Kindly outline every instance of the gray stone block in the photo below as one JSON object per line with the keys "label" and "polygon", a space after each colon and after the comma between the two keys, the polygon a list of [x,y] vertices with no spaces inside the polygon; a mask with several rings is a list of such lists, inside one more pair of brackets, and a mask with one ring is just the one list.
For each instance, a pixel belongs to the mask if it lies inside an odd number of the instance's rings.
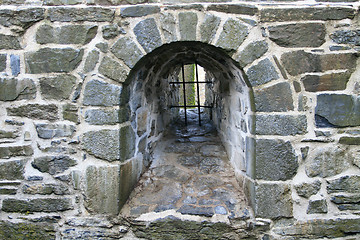
{"label": "gray stone block", "polygon": [[360,46],[360,30],[338,30],[331,34],[330,33],[330,37],[335,43],[342,44],[348,44],[353,45]]}
{"label": "gray stone block", "polygon": [[140,17],[158,13],[160,12],[160,7],[158,6],[151,6],[142,5],[138,6],[134,6],[123,8],[121,9],[120,13],[121,17]]}
{"label": "gray stone block", "polygon": [[129,120],[129,117],[130,113],[128,108],[124,107],[123,107],[118,110],[111,110],[95,109],[87,110],[85,113],[85,121],[92,125],[111,125],[124,122]]}
{"label": "gray stone block", "polygon": [[128,74],[128,70],[127,69],[122,63],[118,62],[107,56],[105,56],[101,62],[100,66],[99,67],[99,72],[105,76],[109,78],[118,82],[123,82],[125,81]]}
{"label": "gray stone block", "polygon": [[10,55],[10,64],[13,77],[14,76],[18,76],[20,73],[20,56],[18,55],[12,55],[14,54]]}
{"label": "gray stone block", "polygon": [[315,180],[310,182],[305,182],[298,184],[294,185],[295,188],[298,195],[302,197],[309,198],[309,197],[318,193],[321,187],[321,181],[319,180]]}
{"label": "gray stone block", "polygon": [[234,14],[250,15],[252,16],[257,14],[258,12],[258,8],[255,6],[243,4],[211,4],[213,5],[209,5],[207,9],[209,11],[214,11],[227,13]]}
{"label": "gray stone block", "polygon": [[150,18],[142,21],[137,24],[133,29],[137,39],[140,44],[144,49],[148,53],[152,51],[156,48],[162,45],[162,43],[159,30],[157,26],[154,18]]}
{"label": "gray stone block", "polygon": [[22,100],[27,99],[25,100],[35,99],[36,95],[36,87],[32,79],[21,79],[21,80],[17,78],[0,78],[0,101],[5,101]]}
{"label": "gray stone block", "polygon": [[120,38],[111,48],[111,52],[118,58],[124,61],[126,65],[127,65],[131,68],[143,57],[143,53],[141,51],[137,46],[131,39],[132,38],[125,37],[124,38]]}
{"label": "gray stone block", "polygon": [[351,71],[346,71],[348,72],[338,73],[334,73],[322,75],[312,75],[310,74],[305,76],[300,79],[303,83],[306,91],[313,92],[326,91],[330,91],[345,90],[347,86],[347,84],[351,76]]}
{"label": "gray stone block", "polygon": [[22,191],[25,194],[36,195],[34,194],[47,195],[53,194],[58,195],[64,195],[71,194],[67,185],[63,183],[50,184],[44,183],[28,183],[24,185],[23,184]]}
{"label": "gray stone block", "polygon": [[326,199],[316,199],[314,200],[310,200],[309,203],[306,213],[309,214],[324,214],[328,212],[327,204]]}
{"label": "gray stone block", "polygon": [[345,175],[347,176],[342,176],[332,180],[327,180],[328,185],[327,187],[327,191],[329,194],[334,193],[352,193],[350,194],[360,193],[360,176],[358,175]]}
{"label": "gray stone block", "polygon": [[74,125],[58,124],[35,124],[36,130],[39,138],[48,139],[64,137],[71,137],[75,134],[76,129]]}
{"label": "gray stone block", "polygon": [[190,12],[180,12],[179,15],[179,28],[181,41],[196,41],[196,30],[198,22],[198,18],[196,13]]}
{"label": "gray stone block", "polygon": [[320,56],[316,54],[308,53],[302,50],[298,50],[300,51],[288,52],[290,53],[285,53],[281,56],[281,60],[284,66],[287,71],[291,76],[295,76],[299,74],[310,72],[321,72]]}
{"label": "gray stone block", "polygon": [[339,139],[339,143],[341,144],[350,145],[360,145],[360,137],[342,137]]}
{"label": "gray stone block", "polygon": [[77,79],[75,76],[67,74],[62,74],[64,75],[59,75],[52,77],[47,77],[41,78],[39,79],[40,83],[40,88],[42,96],[45,99],[60,100],[65,100],[69,99],[77,81]]}
{"label": "gray stone block", "polygon": [[22,9],[16,8],[14,10],[8,9],[0,9],[0,25],[5,26],[3,27],[18,26],[27,29],[37,22],[44,19],[45,17],[45,9],[43,8],[33,8],[29,7],[31,8],[26,8]]}
{"label": "gray stone block", "polygon": [[25,156],[29,156],[33,155],[33,150],[31,146],[29,145],[26,145],[22,146],[1,146],[0,149],[0,158],[7,159],[12,157]]}
{"label": "gray stone block", "polygon": [[21,213],[32,212],[54,212],[72,210],[73,208],[72,199],[68,198],[46,198],[24,199],[15,199],[9,198],[3,200],[2,211],[9,212],[17,212]]}
{"label": "gray stone block", "polygon": [[113,25],[106,25],[102,27],[103,38],[109,40],[107,39],[112,39],[116,37],[121,33],[124,34],[126,33],[124,29],[123,28],[119,28],[119,26],[115,24],[111,24]]}
{"label": "gray stone block", "polygon": [[211,14],[206,14],[204,20],[204,21],[200,26],[201,41],[205,42],[206,43],[210,43],[214,38],[221,21],[222,20],[218,17]]}
{"label": "gray stone block", "polygon": [[[238,61],[241,67],[245,67],[247,65],[251,63],[265,54],[268,50],[268,46],[267,42],[263,40],[264,41],[259,41],[253,42],[246,46],[244,50],[242,51],[241,52],[239,56],[237,56],[235,60]],[[273,70],[274,71],[276,69],[273,69]],[[271,67],[274,68],[273,66]]]}
{"label": "gray stone block", "polygon": [[282,140],[258,139],[256,141],[256,152],[255,156],[256,160],[255,167],[255,171],[256,179],[270,180],[275,181],[283,180],[288,180],[293,178],[297,172],[298,166],[298,160],[295,154],[295,152],[290,142],[285,142]]}
{"label": "gray stone block", "polygon": [[56,6],[73,5],[77,5],[83,3],[83,1],[81,0],[44,0],[43,4],[47,6]]}
{"label": "gray stone block", "polygon": [[5,50],[10,49],[17,50],[21,49],[21,46],[18,37],[10,35],[0,34],[0,48],[1,50]]}
{"label": "gray stone block", "polygon": [[172,42],[177,40],[176,31],[176,20],[173,14],[167,12],[163,12],[160,16],[161,29],[164,36],[165,42]]}
{"label": "gray stone block", "polygon": [[[25,166],[27,162],[27,160],[16,160],[12,161],[0,162],[0,179],[3,180],[22,180],[24,179],[24,175]],[[1,148],[0,151],[2,150]]]}
{"label": "gray stone block", "polygon": [[41,172],[45,172],[50,174],[53,175],[57,174],[62,173],[71,167],[76,165],[77,164],[76,160],[73,159],[68,156],[65,156],[62,155],[58,156],[48,156],[36,158],[34,160],[31,164],[35,169],[37,169]]}
{"label": "gray stone block", "polygon": [[203,216],[210,217],[214,215],[214,209],[211,207],[199,207],[191,205],[183,205],[176,211],[179,212],[182,214],[195,215],[199,216]]}
{"label": "gray stone block", "polygon": [[119,86],[112,84],[111,84],[97,80],[90,80],[86,85],[84,91],[83,105],[100,106],[116,106],[120,104],[120,97],[122,88]]}
{"label": "gray stone block", "polygon": [[111,22],[115,15],[115,11],[116,10],[102,7],[73,8],[65,7],[56,7],[54,8],[49,8],[48,15],[49,20],[53,22],[55,21],[66,22],[78,22],[82,21],[97,22]]}
{"label": "gray stone block", "polygon": [[76,105],[72,104],[65,104],[64,106],[63,104],[62,111],[63,119],[66,120],[71,121],[75,123],[79,123],[78,108]]}
{"label": "gray stone block", "polygon": [[52,104],[48,105],[32,104],[26,104],[28,105],[24,105],[17,107],[11,107],[7,108],[7,112],[9,116],[13,116],[24,117],[34,119],[45,120],[54,121],[58,119],[58,108],[56,105]]}
{"label": "gray stone block", "polygon": [[280,135],[284,136],[293,135],[303,134],[307,133],[307,119],[305,115],[292,116],[286,115],[262,115],[258,114],[255,116],[256,120],[256,134],[263,135]]}
{"label": "gray stone block", "polygon": [[246,73],[249,81],[252,86],[256,86],[264,84],[273,80],[275,80],[279,78],[279,76],[275,68],[269,59],[268,58],[261,61],[256,65],[250,67]]}
{"label": "gray stone block", "polygon": [[5,54],[0,54],[0,72],[2,72],[6,70],[6,69],[7,63],[6,65],[7,55]]}
{"label": "gray stone block", "polygon": [[92,50],[88,55],[85,62],[83,72],[86,73],[93,71],[95,69],[97,62],[98,64],[100,53],[96,50]]}
{"label": "gray stone block", "polygon": [[239,48],[239,47],[243,42],[248,35],[249,33],[248,27],[244,24],[243,25],[240,21],[233,19],[228,19],[224,24],[223,29],[216,44],[216,46],[220,47],[228,51],[234,51]]}
{"label": "gray stone block", "polygon": [[8,221],[0,221],[0,239],[16,240],[16,238],[31,239],[39,239],[56,240],[56,231],[53,225],[48,223],[40,223],[20,222],[16,222],[16,223]]}

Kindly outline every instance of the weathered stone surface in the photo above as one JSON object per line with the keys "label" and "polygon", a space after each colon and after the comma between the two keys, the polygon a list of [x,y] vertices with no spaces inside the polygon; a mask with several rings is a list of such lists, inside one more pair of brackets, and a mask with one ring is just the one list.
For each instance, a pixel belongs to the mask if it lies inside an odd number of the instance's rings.
{"label": "weathered stone surface", "polygon": [[120,165],[114,166],[89,166],[86,170],[85,207],[91,212],[101,214],[110,214],[117,215],[120,209],[119,203],[120,185]]}
{"label": "weathered stone surface", "polygon": [[286,184],[278,184],[259,184],[255,186],[256,195],[255,198],[255,214],[257,217],[270,218],[272,219],[282,217],[293,217],[293,203],[291,195],[291,188]]}
{"label": "weathered stone surface", "polygon": [[299,7],[289,8],[280,8],[282,7],[273,8],[273,7],[260,10],[260,20],[263,22],[269,22],[288,21],[311,20],[339,20],[349,18],[353,18],[355,14],[355,9],[344,7],[329,7],[305,7],[297,8]]}
{"label": "weathered stone surface", "polygon": [[358,58],[357,54],[351,53],[336,53],[334,54],[330,54],[320,55],[321,70],[323,71],[332,70],[342,70],[340,69],[348,70],[352,70],[356,68],[356,62]]}
{"label": "weathered stone surface", "polygon": [[203,22],[200,26],[201,41],[205,42],[206,43],[210,43],[214,38],[219,25],[221,21],[222,20],[218,17],[211,14],[206,14]]}
{"label": "weathered stone surface", "polygon": [[92,50],[88,55],[85,62],[84,67],[84,68],[83,72],[86,73],[90,72],[94,70],[97,63],[98,63],[100,54],[97,50]]}
{"label": "weathered stone surface", "polygon": [[95,45],[101,52],[106,53],[108,52],[108,49],[109,47],[107,42],[100,42],[102,43],[98,43]]}
{"label": "weathered stone surface", "polygon": [[[262,40],[263,41],[258,41],[252,42],[248,45],[246,46],[244,50],[240,52],[239,56],[236,57],[235,60],[238,61],[241,67],[245,67],[247,65],[251,63],[255,60],[259,58],[266,53],[268,49],[268,45],[266,41]],[[273,66],[269,66],[273,73],[275,70]]]}
{"label": "weathered stone surface", "polygon": [[16,36],[0,34],[0,49],[12,49],[17,50],[21,49],[21,46],[19,41],[17,37]]}
{"label": "weathered stone surface", "polygon": [[256,179],[273,180],[287,180],[292,178],[296,173],[298,166],[298,162],[294,150],[289,142],[284,142],[283,140],[279,140],[258,139],[256,142],[256,162],[255,167],[256,175]]}
{"label": "weathered stone surface", "polygon": [[360,195],[358,194],[340,194],[331,197],[331,201],[337,205],[338,209],[342,211],[347,210],[360,210]]}
{"label": "weathered stone surface", "polygon": [[124,107],[121,108],[117,110],[111,110],[95,109],[87,110],[85,113],[85,121],[93,125],[111,125],[124,122],[129,120],[130,113],[128,108]]}
{"label": "weathered stone surface", "polygon": [[131,68],[141,59],[143,55],[141,51],[137,46],[130,38],[126,37],[122,38],[120,38],[111,48],[111,52],[118,58],[122,60]]}
{"label": "weathered stone surface", "polygon": [[35,195],[33,194],[48,195],[52,194],[59,195],[65,195],[70,193],[69,189],[67,185],[63,183],[59,183],[53,184],[54,183],[49,184],[43,183],[28,183],[24,185],[23,185],[22,189],[23,193],[28,194]]}
{"label": "weathered stone surface", "polygon": [[27,104],[29,105],[24,105],[17,107],[11,107],[7,108],[7,112],[9,116],[14,116],[25,117],[33,119],[37,119],[53,121],[58,119],[58,109],[56,105],[52,104],[48,105],[32,104]]}
{"label": "weathered stone surface", "polygon": [[140,17],[158,13],[160,12],[160,7],[158,6],[151,6],[142,5],[138,6],[134,6],[123,8],[121,10],[120,15],[123,17]]}
{"label": "weathered stone surface", "polygon": [[20,239],[23,240],[27,239],[50,240],[56,240],[56,231],[53,225],[46,223],[36,223],[22,222],[18,222],[14,223],[9,221],[0,221],[0,239],[12,240],[16,240]]}
{"label": "weathered stone surface", "polygon": [[68,48],[43,48],[35,52],[29,52],[25,53],[25,57],[26,71],[28,73],[35,74],[40,73],[63,72],[69,72],[75,69],[78,65],[82,59],[83,54],[83,50]]}
{"label": "weathered stone surface", "polygon": [[286,115],[264,115],[256,114],[256,134],[263,135],[280,135],[285,136],[290,135],[305,134],[307,131],[307,119],[305,115],[292,116]]}
{"label": "weathered stone surface", "polygon": [[159,30],[157,26],[154,18],[150,18],[142,21],[137,24],[134,28],[134,32],[138,41],[142,47],[143,47],[146,52],[150,52],[161,45],[162,43]]}
{"label": "weathered stone surface", "polygon": [[87,44],[96,36],[98,27],[93,25],[67,25],[59,27],[54,27],[50,25],[44,24],[46,25],[41,25],[38,29],[36,33],[36,39],[37,43],[42,44],[47,44],[51,43],[58,44],[80,44],[82,45]]}
{"label": "weathered stone surface", "polygon": [[325,36],[326,32],[325,25],[321,23],[297,23],[295,24],[289,24],[273,26],[268,27],[269,33],[269,38],[273,41],[278,45],[284,47],[320,47],[325,41]]}
{"label": "weathered stone surface", "polygon": [[360,137],[342,137],[339,139],[339,143],[341,144],[350,145],[360,145]]}
{"label": "weathered stone surface", "polygon": [[315,181],[308,182],[304,182],[299,184],[295,184],[294,186],[298,195],[302,197],[309,198],[309,197],[318,193],[321,187],[321,181],[319,180],[313,180]]}
{"label": "weathered stone surface", "polygon": [[208,6],[207,10],[209,11],[226,12],[224,13],[236,14],[249,15],[253,16],[253,15],[257,14],[258,10],[259,9],[255,6],[242,4],[213,4]]}
{"label": "weathered stone surface", "polygon": [[292,95],[289,83],[283,82],[284,83],[279,83],[270,87],[257,90],[256,89],[254,93],[255,97],[255,103],[256,111],[263,112],[285,112],[294,109]]}
{"label": "weathered stone surface", "polygon": [[128,72],[127,68],[121,63],[112,59],[112,58],[105,56],[101,62],[100,66],[99,67],[99,72],[105,76],[118,82],[124,82],[127,76]]}
{"label": "weathered stone surface", "polygon": [[356,193],[360,193],[360,176],[356,175],[347,175],[331,180],[327,180],[328,185],[327,188],[327,192],[330,193],[339,193],[341,192],[346,193],[350,193],[354,194]]}
{"label": "weathered stone surface", "polygon": [[122,88],[119,86],[112,84],[111,84],[97,80],[91,80],[86,84],[84,92],[83,105],[100,106],[116,106],[120,104],[120,97]]}
{"label": "weathered stone surface", "polygon": [[0,9],[0,25],[3,25],[4,27],[17,26],[27,29],[35,23],[39,21],[44,19],[45,15],[45,9],[43,8],[29,8],[21,9],[15,8],[15,10],[7,9]]}
{"label": "weathered stone surface", "polygon": [[7,56],[6,54],[0,54],[0,72],[2,72],[6,70],[6,66],[7,66],[6,62]]}
{"label": "weathered stone surface", "polygon": [[83,3],[83,1],[81,0],[44,0],[43,4],[47,6],[58,6],[71,5],[75,5]]}
{"label": "weathered stone surface", "polygon": [[71,167],[76,165],[77,163],[75,160],[67,156],[63,156],[59,155],[61,156],[48,156],[36,158],[34,160],[31,164],[32,166],[42,172],[46,172],[52,175],[58,174],[63,172],[70,168]]}
{"label": "weathered stone surface", "polygon": [[13,139],[17,139],[15,138],[19,137],[19,131],[16,130],[12,131],[13,130],[8,131],[4,130],[0,130],[0,139],[7,139],[5,138]]}
{"label": "weathered stone surface", "polygon": [[306,91],[312,92],[325,91],[331,91],[342,90],[346,89],[347,83],[349,81],[351,74],[348,70],[347,72],[341,73],[334,73],[322,75],[307,75],[302,78],[301,79],[304,85]]}
{"label": "weathered stone surface", "polygon": [[21,156],[29,156],[33,155],[33,150],[31,146],[30,145],[26,145],[24,146],[6,146],[8,147],[2,146],[0,148],[0,158],[3,158],[7,159],[12,157]]}
{"label": "weathered stone surface", "polygon": [[75,76],[67,74],[63,74],[65,75],[59,75],[52,77],[47,77],[41,78],[39,79],[40,83],[40,87],[41,93],[44,99],[62,100],[66,100],[69,99],[72,92],[75,86],[77,80]]}
{"label": "weathered stone surface", "polygon": [[180,12],[179,15],[179,28],[181,41],[195,41],[196,39],[196,30],[198,22],[198,18],[196,13],[190,12]]}
{"label": "weathered stone surface", "polygon": [[278,74],[275,68],[269,59],[268,58],[261,61],[256,65],[249,68],[247,72],[248,79],[252,86],[256,86],[264,84],[273,80],[275,80],[279,78]]}
{"label": "weathered stone surface", "polygon": [[111,22],[115,15],[115,10],[102,7],[93,7],[81,8],[59,7],[49,8],[48,13],[48,17],[52,22],[56,21],[65,22],[77,22],[81,21],[100,22]]}
{"label": "weathered stone surface", "polygon": [[331,34],[330,37],[333,41],[339,44],[348,44],[358,46],[360,46],[360,30],[338,30]]}
{"label": "weathered stone surface", "polygon": [[[28,160],[16,160],[12,161],[0,162],[0,179],[3,180],[20,180],[24,179],[24,175],[23,177],[25,165],[27,161]],[[2,150],[1,148],[0,151]]]}
{"label": "weathered stone surface", "polygon": [[22,213],[31,212],[52,212],[65,211],[73,209],[72,199],[68,198],[47,198],[25,199],[15,199],[9,198],[3,200],[2,211],[9,212],[18,212]]}
{"label": "weathered stone surface", "polygon": [[17,78],[0,78],[0,101],[6,101],[21,100],[28,99],[26,100],[34,99],[36,96],[36,87],[32,79],[21,79],[21,80]]}
{"label": "weathered stone surface", "polygon": [[13,76],[18,76],[20,73],[20,56],[18,55],[11,54],[10,57],[10,63],[11,71]]}
{"label": "weathered stone surface", "polygon": [[239,21],[234,19],[228,19],[224,24],[223,29],[216,44],[216,46],[223,48],[226,50],[231,51],[235,51],[243,42],[247,36],[249,32],[247,26],[243,24]]}
{"label": "weathered stone surface", "polygon": [[[115,161],[120,160],[120,154],[119,150],[120,142],[120,135],[119,130],[101,130],[99,131],[93,131],[87,132],[83,134],[83,139],[82,143],[85,150],[89,153],[99,158],[109,161]],[[126,159],[121,159],[124,160]]]}
{"label": "weathered stone surface", "polygon": [[177,40],[176,31],[176,20],[173,14],[166,12],[162,12],[160,16],[161,27],[160,25],[160,27],[164,36],[165,42],[169,43]]}
{"label": "weathered stone surface", "polygon": [[214,215],[214,209],[211,207],[199,207],[191,205],[184,205],[178,209],[177,212],[179,212],[182,214],[194,215],[210,217]]}
{"label": "weathered stone surface", "polygon": [[120,161],[125,161],[125,160],[130,158],[133,157],[133,156],[135,152],[135,142],[136,138],[135,133],[131,126],[128,126],[120,128],[120,150],[119,148],[120,156]]}
{"label": "weathered stone surface", "polygon": [[35,124],[36,129],[38,136],[39,137],[45,139],[49,139],[61,137],[72,137],[74,134],[76,130],[75,126],[73,125],[59,124]]}
{"label": "weathered stone surface", "polygon": [[78,108],[76,105],[72,104],[66,104],[64,105],[63,106],[63,110],[62,115],[63,113],[63,119],[66,120],[71,121],[75,123],[79,123]]}
{"label": "weathered stone surface", "polygon": [[317,105],[315,109],[315,113],[316,115],[326,119],[331,125],[340,127],[355,126],[360,126],[360,97],[353,96],[344,94],[322,94],[317,96]]}
{"label": "weathered stone surface", "polygon": [[343,46],[331,45],[333,46],[329,46],[329,50],[332,51],[338,51],[349,50],[352,48],[348,46]]}
{"label": "weathered stone surface", "polygon": [[328,212],[326,199],[316,199],[314,200],[310,200],[309,203],[306,213],[309,214],[323,214]]}
{"label": "weathered stone surface", "polygon": [[105,219],[94,217],[71,217],[66,219],[66,225],[77,227],[94,227],[111,228],[113,225],[114,224]]}
{"label": "weathered stone surface", "polygon": [[107,39],[112,39],[116,37],[121,33],[125,34],[126,33],[124,29],[120,28],[119,27],[118,25],[114,24],[110,25],[106,25],[102,27],[103,38],[109,40]]}

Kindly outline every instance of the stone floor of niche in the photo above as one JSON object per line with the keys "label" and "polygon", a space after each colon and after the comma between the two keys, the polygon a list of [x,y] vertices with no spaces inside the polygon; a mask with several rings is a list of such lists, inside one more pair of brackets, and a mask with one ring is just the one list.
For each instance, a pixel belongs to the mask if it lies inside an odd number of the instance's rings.
{"label": "stone floor of niche", "polygon": [[189,216],[214,217],[218,217],[229,220],[235,218],[248,219],[250,215],[243,191],[236,180],[233,170],[221,141],[214,126],[207,120],[203,120],[202,126],[198,126],[197,114],[188,111],[188,122],[187,126],[181,121],[171,127],[171,132],[166,135],[161,142],[158,143],[154,155],[154,159],[148,171],[143,174],[137,186],[132,193],[128,201],[122,209],[122,215],[135,218],[145,214],[166,212],[174,212]]}

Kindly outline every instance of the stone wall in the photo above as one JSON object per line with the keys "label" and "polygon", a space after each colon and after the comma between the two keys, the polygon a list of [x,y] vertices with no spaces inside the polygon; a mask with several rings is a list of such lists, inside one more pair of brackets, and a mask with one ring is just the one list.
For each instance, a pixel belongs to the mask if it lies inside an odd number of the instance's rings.
{"label": "stone wall", "polygon": [[[313,239],[327,238],[357,239],[360,233],[359,214],[360,180],[360,67],[358,58],[360,47],[359,1],[285,1],[280,3],[254,2],[241,3],[218,1],[191,3],[187,1],[54,1],[10,0],[1,2],[0,21],[0,239],[118,239],[131,233],[138,237],[153,239],[189,239],[187,232],[194,232],[195,239],[258,239]],[[118,214],[138,180],[152,159],[152,152],[175,113],[168,108],[176,98],[167,81],[178,77],[179,63],[192,64],[195,60],[205,69],[208,77],[214,79],[214,121],[220,133],[239,182],[246,192],[253,211],[251,219],[233,219],[226,224],[210,222],[206,218],[181,224],[179,219],[163,219],[150,224],[124,219]]]}

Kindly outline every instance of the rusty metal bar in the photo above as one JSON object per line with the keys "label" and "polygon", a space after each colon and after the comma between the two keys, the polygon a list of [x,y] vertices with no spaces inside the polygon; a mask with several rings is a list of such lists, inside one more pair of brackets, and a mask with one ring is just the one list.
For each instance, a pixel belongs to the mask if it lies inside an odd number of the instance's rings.
{"label": "rusty metal bar", "polygon": [[187,126],[187,112],[186,97],[186,89],[185,78],[184,67],[184,63],[182,63],[182,76],[183,92],[184,108],[185,126],[186,124]]}
{"label": "rusty metal bar", "polygon": [[201,125],[201,119],[200,104],[201,104],[200,101],[200,93],[199,86],[198,71],[198,65],[196,61],[195,64],[195,68],[196,76],[197,92],[198,102],[197,106],[198,110],[199,124],[200,127]]}

